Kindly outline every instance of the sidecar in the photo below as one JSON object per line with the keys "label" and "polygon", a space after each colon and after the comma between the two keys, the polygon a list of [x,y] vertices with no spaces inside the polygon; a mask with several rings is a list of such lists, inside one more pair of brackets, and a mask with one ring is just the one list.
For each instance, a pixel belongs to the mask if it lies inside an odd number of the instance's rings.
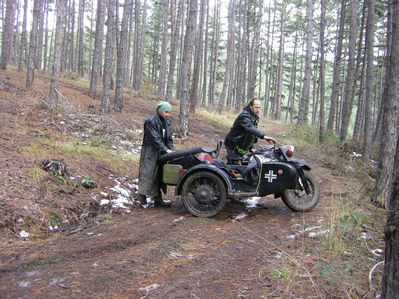
{"label": "sidecar", "polygon": [[[162,170],[162,179],[165,184],[176,186],[175,193],[180,195],[184,206],[192,215],[203,217],[212,217],[221,211],[229,198],[240,200],[244,198],[274,194],[276,198],[281,197],[286,205],[296,211],[307,211],[313,208],[317,203],[319,196],[318,186],[308,172],[311,168],[302,161],[289,161],[287,156],[280,148],[275,151],[265,151],[249,156],[241,165],[229,165],[218,158],[221,142],[216,149],[202,148],[193,148],[175,152],[161,156],[160,161],[163,165]],[[279,158],[282,153],[283,159]]]}

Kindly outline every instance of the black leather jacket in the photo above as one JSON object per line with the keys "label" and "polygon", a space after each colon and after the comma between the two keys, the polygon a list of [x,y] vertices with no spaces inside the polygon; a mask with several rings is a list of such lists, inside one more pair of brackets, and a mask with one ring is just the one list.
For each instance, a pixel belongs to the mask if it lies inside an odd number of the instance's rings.
{"label": "black leather jacket", "polygon": [[[146,120],[144,124],[144,131],[143,144],[142,142],[143,147],[151,146],[157,149],[160,154],[164,154],[169,149],[174,150],[173,144],[172,133],[173,135],[172,129],[172,125],[170,120],[166,120],[162,119],[158,113],[153,115]],[[166,128],[164,132],[164,130],[162,122],[165,122],[165,126]]]}
{"label": "black leather jacket", "polygon": [[244,108],[243,110],[236,119],[232,127],[227,135],[225,139],[225,146],[233,150],[237,150],[237,148],[245,151],[249,151],[257,141],[258,138],[264,138],[265,134],[258,130],[257,127],[259,121],[259,117],[255,114],[251,112],[250,108]]}

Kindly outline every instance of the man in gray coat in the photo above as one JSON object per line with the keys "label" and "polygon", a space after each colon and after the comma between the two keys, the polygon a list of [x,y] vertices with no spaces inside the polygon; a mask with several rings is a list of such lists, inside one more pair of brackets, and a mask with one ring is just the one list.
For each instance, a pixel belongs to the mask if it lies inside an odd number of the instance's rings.
{"label": "man in gray coat", "polygon": [[166,194],[166,185],[162,183],[160,163],[158,161],[160,155],[172,152],[174,150],[172,134],[172,125],[170,120],[171,106],[168,102],[161,101],[157,106],[157,110],[155,114],[149,117],[144,124],[144,133],[140,159],[139,180],[138,187],[140,204],[146,205],[148,197],[154,201],[155,206],[170,207],[171,203],[162,199],[161,188]]}

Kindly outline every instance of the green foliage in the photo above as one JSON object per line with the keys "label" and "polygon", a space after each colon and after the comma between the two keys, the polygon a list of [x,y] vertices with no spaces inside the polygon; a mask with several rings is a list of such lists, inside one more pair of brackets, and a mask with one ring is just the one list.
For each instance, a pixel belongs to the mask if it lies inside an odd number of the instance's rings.
{"label": "green foliage", "polygon": [[50,213],[49,218],[50,225],[54,227],[54,226],[58,226],[61,222],[61,217],[59,215],[55,214],[51,214]]}
{"label": "green foliage", "polygon": [[32,167],[34,168],[29,168],[25,170],[25,172],[29,178],[33,179],[33,181],[38,182],[42,181],[43,179],[46,175],[46,171],[38,167]]}
{"label": "green foliage", "polygon": [[291,271],[292,270],[285,268],[281,268],[283,269],[278,269],[275,271],[271,273],[271,276],[276,279],[280,279],[287,280],[295,278],[299,277],[298,276],[297,274]]}
{"label": "green foliage", "polygon": [[52,175],[57,181],[64,182],[66,181],[66,178],[63,176],[57,173],[58,172],[54,170],[52,171],[51,172]]}
{"label": "green foliage", "polygon": [[89,175],[85,175],[80,182],[83,187],[88,188],[92,188],[96,187],[96,183]]}
{"label": "green foliage", "polygon": [[42,148],[37,144],[30,144],[30,145],[20,148],[17,149],[18,151],[23,152],[34,154],[37,154],[42,152]]}

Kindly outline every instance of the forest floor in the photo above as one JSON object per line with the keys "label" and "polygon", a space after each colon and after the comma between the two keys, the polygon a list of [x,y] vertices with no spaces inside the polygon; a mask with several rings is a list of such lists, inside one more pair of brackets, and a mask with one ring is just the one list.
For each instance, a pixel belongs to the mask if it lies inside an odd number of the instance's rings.
{"label": "forest floor", "polygon": [[[134,201],[143,121],[154,112],[158,97],[142,93],[126,93],[123,113],[99,114],[99,101],[86,96],[88,82],[64,77],[58,91],[62,94],[56,109],[50,109],[46,96],[50,78],[37,72],[33,91],[25,92],[25,74],[10,70],[0,74],[0,298],[303,298],[375,298],[378,293],[382,266],[373,267],[383,260],[383,228],[386,212],[368,203],[372,186],[371,170],[360,163],[347,145],[343,145],[340,154],[330,146],[321,147],[307,144],[306,136],[294,139],[288,126],[262,118],[260,128],[283,143],[297,142],[296,157],[304,159],[314,167],[312,171],[320,184],[321,196],[319,204],[309,213],[295,213],[288,209],[280,199],[262,198],[254,208],[232,201],[214,218],[191,217],[170,187],[166,198],[172,201],[172,208],[143,208]],[[220,114],[204,112],[190,116],[190,135],[187,141],[175,138],[176,148],[181,149],[195,146],[214,147],[217,141],[223,139],[228,129],[218,118],[231,122],[238,113]],[[67,176],[42,170],[41,163],[45,160],[61,160],[68,169]],[[178,105],[175,103],[171,121],[178,127]]]}

